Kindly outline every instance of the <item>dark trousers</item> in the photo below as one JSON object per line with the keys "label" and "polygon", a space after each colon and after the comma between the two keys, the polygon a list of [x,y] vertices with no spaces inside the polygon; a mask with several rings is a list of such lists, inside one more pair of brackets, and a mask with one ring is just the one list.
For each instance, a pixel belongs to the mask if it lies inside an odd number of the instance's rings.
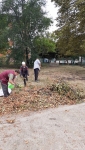
{"label": "dark trousers", "polygon": [[8,91],[8,84],[4,84],[1,82],[2,89],[3,91],[4,97],[6,97],[10,95]]}
{"label": "dark trousers", "polygon": [[27,74],[23,74],[23,76],[24,86],[26,86],[26,81],[28,81]]}
{"label": "dark trousers", "polygon": [[34,69],[34,71],[35,81],[39,80],[38,79],[39,71],[39,69],[38,68]]}

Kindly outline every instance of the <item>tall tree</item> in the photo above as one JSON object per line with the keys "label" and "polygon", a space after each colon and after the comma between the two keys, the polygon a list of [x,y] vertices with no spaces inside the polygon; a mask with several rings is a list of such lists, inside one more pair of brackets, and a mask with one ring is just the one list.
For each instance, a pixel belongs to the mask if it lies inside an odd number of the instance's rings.
{"label": "tall tree", "polygon": [[8,27],[7,22],[7,15],[5,14],[0,13],[0,53],[5,53],[6,51],[7,46],[8,48],[8,39],[7,41],[8,37],[8,30],[7,25]]}
{"label": "tall tree", "polygon": [[57,35],[58,33],[59,39],[58,37],[57,45],[59,49],[60,53],[61,54],[65,56],[77,56],[81,55],[81,56],[85,54],[84,44],[85,40],[85,16],[84,18],[85,10],[85,1],[83,0],[59,0],[61,1],[57,0],[51,0],[56,2],[55,3],[58,7],[59,5],[58,19],[57,17],[58,25],[59,29],[56,32]]}
{"label": "tall tree", "polygon": [[5,0],[3,4],[3,8],[2,9],[3,13],[7,14],[8,19],[9,31],[9,38],[14,42],[12,50],[11,57],[13,57],[15,61],[15,62],[19,62],[23,60],[27,54],[29,50],[28,49],[29,46],[31,50],[33,46],[33,42],[34,38],[39,35],[47,29],[51,23],[51,22],[50,18],[45,17],[45,13],[46,14],[42,8],[45,4],[45,1],[39,0]]}

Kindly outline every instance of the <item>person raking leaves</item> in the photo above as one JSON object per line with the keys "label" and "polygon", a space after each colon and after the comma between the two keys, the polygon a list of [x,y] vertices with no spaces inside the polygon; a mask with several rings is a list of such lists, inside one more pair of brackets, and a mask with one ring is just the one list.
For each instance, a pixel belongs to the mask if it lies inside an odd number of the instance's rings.
{"label": "person raking leaves", "polygon": [[14,85],[16,85],[16,81],[15,80],[18,74],[20,74],[20,71],[18,70],[6,70],[1,73],[0,74],[0,78],[1,86],[3,91],[4,97],[8,97],[10,95],[8,91],[8,83],[10,83]]}
{"label": "person raking leaves", "polygon": [[28,81],[29,72],[28,71],[28,67],[27,67],[25,62],[23,60],[22,65],[20,68],[20,76],[23,77],[24,84],[25,88],[27,84],[26,85],[26,81]]}

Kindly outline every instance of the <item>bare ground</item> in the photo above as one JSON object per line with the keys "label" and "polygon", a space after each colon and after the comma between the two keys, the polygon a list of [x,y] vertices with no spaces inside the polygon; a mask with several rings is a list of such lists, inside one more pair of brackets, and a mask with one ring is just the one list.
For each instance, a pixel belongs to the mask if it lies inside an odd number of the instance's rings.
{"label": "bare ground", "polygon": [[49,109],[35,113],[26,112],[21,114],[15,115],[2,116],[0,119],[0,150],[85,150],[85,103],[81,104],[80,104],[69,106],[61,106],[57,108],[51,109]]}
{"label": "bare ground", "polygon": [[[40,72],[39,79],[40,81],[37,83],[34,82],[34,78],[33,71],[32,69],[29,70],[30,74],[27,89],[24,91],[24,88],[20,89],[15,89],[7,101],[7,103],[4,103],[3,98],[0,98],[0,109],[3,105],[4,106],[1,113],[0,122],[0,150],[33,150],[84,150],[85,148],[85,122],[84,117],[85,111],[85,107],[84,98],[83,100],[83,104],[82,101],[77,102],[82,104],[80,104],[74,105],[76,101],[71,101],[71,99],[68,103],[68,99],[58,97],[57,93],[53,94],[49,96],[44,93],[40,95],[35,92],[41,89],[47,90],[46,89],[46,87],[58,82],[60,80],[66,81],[67,83],[75,88],[79,88],[81,92],[85,95],[85,82],[84,84],[85,78],[85,68],[76,66],[59,66],[55,67],[42,68]],[[16,92],[18,97],[19,94],[18,101],[16,97],[16,99],[18,102],[18,107],[16,107],[18,111],[15,111],[12,109],[15,99],[13,100],[15,92]],[[21,108],[21,104],[23,103],[24,104],[27,99],[31,101],[29,107],[24,107],[28,109],[25,109]],[[26,100],[22,99],[23,93],[20,97],[21,92],[24,92],[24,98],[26,95]],[[22,80],[19,77],[18,82],[22,84],[23,84]],[[58,98],[57,105],[55,102]],[[9,105],[12,105],[11,109],[10,109]],[[46,99],[51,99],[47,102]],[[39,112],[34,112],[37,110]],[[66,104],[66,99],[67,99],[67,103]],[[66,106],[61,106],[61,105],[65,105]],[[24,105],[28,104],[28,102]],[[43,97],[43,99],[40,98]],[[44,103],[41,102],[44,101]],[[56,95],[56,100],[55,98]],[[38,104],[37,102],[38,99]],[[37,106],[34,105],[36,104]],[[6,110],[4,109],[7,108]]]}

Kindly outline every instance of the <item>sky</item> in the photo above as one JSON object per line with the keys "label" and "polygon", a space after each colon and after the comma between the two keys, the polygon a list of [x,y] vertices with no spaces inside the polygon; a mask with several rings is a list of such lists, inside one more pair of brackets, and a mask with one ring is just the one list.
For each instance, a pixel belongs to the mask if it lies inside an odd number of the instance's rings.
{"label": "sky", "polygon": [[55,7],[54,2],[51,2],[51,0],[46,0],[47,4],[46,5],[46,10],[48,13],[48,15],[47,16],[52,18],[54,22],[53,24],[49,29],[50,32],[53,32],[56,28],[57,30],[56,24],[56,20],[55,20],[57,16],[57,12],[58,8]]}

